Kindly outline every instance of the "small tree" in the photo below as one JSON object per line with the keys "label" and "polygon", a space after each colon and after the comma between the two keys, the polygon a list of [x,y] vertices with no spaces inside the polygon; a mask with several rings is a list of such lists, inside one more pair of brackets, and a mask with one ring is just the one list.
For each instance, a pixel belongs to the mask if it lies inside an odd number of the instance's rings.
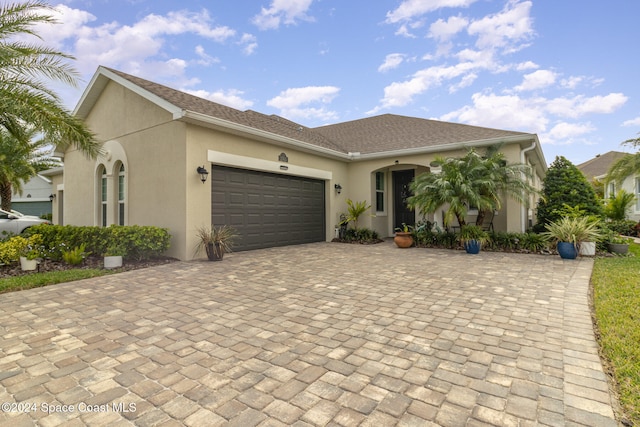
{"label": "small tree", "polygon": [[543,182],[542,196],[538,203],[537,210],[537,217],[538,223],[536,227],[537,231],[544,231],[545,225],[560,219],[567,206],[582,210],[587,215],[593,215],[601,217],[603,213],[603,206],[596,196],[593,188],[579,169],[563,156],[557,156],[548,169]]}

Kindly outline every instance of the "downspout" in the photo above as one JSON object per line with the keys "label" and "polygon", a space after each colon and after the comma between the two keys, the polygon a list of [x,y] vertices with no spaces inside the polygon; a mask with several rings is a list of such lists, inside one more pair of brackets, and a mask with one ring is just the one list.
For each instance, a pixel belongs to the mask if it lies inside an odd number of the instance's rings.
{"label": "downspout", "polygon": [[[526,206],[523,204],[521,207],[521,231],[522,233],[526,232],[526,225],[528,217],[526,210]],[[521,164],[525,164],[526,160],[525,154],[530,151],[536,148],[536,141],[534,140],[530,146],[522,150],[521,151]]]}

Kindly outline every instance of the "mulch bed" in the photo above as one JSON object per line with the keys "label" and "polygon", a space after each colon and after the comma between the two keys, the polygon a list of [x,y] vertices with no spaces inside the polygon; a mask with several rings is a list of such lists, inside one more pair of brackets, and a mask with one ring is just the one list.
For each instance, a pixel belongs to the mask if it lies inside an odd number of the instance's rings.
{"label": "mulch bed", "polygon": [[[39,263],[37,271],[22,271],[19,263],[8,265],[0,265],[0,279],[31,274],[39,272],[58,271],[76,269],[103,269],[103,257],[94,256],[90,256],[85,259],[81,265],[69,265],[62,261],[55,261],[46,259]],[[122,267],[114,270],[118,272],[132,270],[170,263],[177,261],[177,259],[168,257],[160,257],[147,260],[138,261],[132,260],[125,260]]]}

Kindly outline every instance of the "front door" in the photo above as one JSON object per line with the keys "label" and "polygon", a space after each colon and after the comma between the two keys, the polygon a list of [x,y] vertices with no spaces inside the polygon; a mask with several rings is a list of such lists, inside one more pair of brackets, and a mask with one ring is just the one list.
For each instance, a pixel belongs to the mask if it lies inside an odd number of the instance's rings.
{"label": "front door", "polygon": [[407,199],[411,196],[410,185],[414,178],[414,171],[412,168],[411,170],[393,171],[394,207],[394,229],[401,227],[403,223],[409,225],[415,225],[415,213],[407,207]]}

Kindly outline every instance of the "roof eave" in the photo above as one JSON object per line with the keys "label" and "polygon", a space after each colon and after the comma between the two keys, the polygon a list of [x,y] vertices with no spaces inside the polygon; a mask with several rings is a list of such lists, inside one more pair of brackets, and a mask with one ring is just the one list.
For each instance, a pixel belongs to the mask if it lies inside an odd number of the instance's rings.
{"label": "roof eave", "polygon": [[507,136],[471,141],[466,141],[429,146],[378,152],[361,154],[353,160],[362,160],[377,159],[398,156],[405,156],[419,154],[426,154],[433,153],[478,147],[484,147],[502,143],[508,144],[510,143],[533,142],[538,142],[536,134],[522,134],[520,135]]}
{"label": "roof eave", "polygon": [[294,148],[305,152],[341,160],[349,160],[350,158],[348,154],[302,141],[258,129],[193,111],[183,110],[179,118],[174,116],[174,117],[186,122],[201,125],[237,135],[250,135],[256,139],[276,145]]}

